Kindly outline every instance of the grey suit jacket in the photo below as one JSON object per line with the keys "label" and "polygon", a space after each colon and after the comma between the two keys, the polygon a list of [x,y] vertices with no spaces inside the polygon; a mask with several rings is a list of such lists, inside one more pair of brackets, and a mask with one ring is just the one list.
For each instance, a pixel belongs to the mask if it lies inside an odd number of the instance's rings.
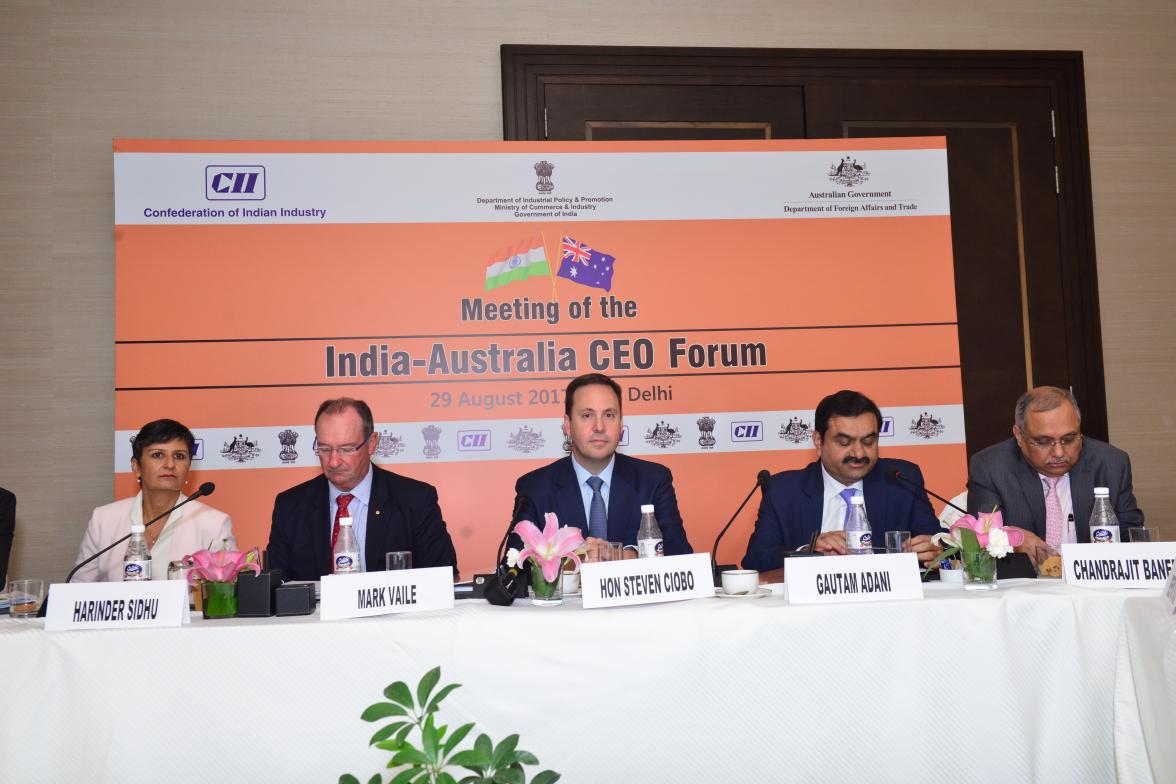
{"label": "grey suit jacket", "polygon": [[[1032,531],[1040,537],[1045,538],[1045,502],[1041,479],[1035,470],[1025,460],[1014,437],[976,453],[969,463],[968,509],[971,514],[991,511],[994,505],[999,506],[1005,523]],[[1111,503],[1122,526],[1138,526],[1143,524],[1144,516],[1133,494],[1130,460],[1126,453],[1109,444],[1084,436],[1081,455],[1069,472],[1070,488],[1078,542],[1089,542],[1088,523],[1093,504],[1093,487],[1109,487]]]}

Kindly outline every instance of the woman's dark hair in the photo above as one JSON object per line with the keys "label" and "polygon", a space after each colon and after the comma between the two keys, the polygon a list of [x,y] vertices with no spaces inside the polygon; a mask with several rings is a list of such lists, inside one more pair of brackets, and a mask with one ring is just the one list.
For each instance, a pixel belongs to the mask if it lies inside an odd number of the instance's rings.
{"label": "woman's dark hair", "polygon": [[859,392],[848,390],[841,390],[822,399],[816,409],[814,419],[814,427],[823,439],[828,428],[829,420],[833,417],[853,418],[871,412],[875,417],[880,431],[882,423],[882,416],[876,404],[869,398]]}
{"label": "woman's dark hair", "polygon": [[132,440],[132,449],[134,460],[140,461],[145,448],[157,444],[167,443],[177,438],[184,439],[191,457],[195,450],[195,439],[191,431],[184,425],[174,420],[168,419],[160,419],[148,423],[143,426]]}

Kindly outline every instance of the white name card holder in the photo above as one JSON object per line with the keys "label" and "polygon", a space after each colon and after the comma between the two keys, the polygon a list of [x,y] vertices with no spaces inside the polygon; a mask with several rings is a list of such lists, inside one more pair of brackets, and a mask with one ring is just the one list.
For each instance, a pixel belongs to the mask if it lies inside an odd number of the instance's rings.
{"label": "white name card holder", "polygon": [[913,553],[831,556],[786,559],[784,571],[786,593],[790,604],[825,603],[922,599],[924,595],[917,556]]}
{"label": "white name card holder", "polygon": [[582,564],[581,577],[583,607],[588,609],[658,603],[710,597],[715,594],[709,555],[704,553],[698,554],[590,563]]}
{"label": "white name card holder", "polygon": [[49,589],[45,627],[46,631],[96,629],[178,627],[189,622],[189,586],[182,580],[64,584],[52,584]]}
{"label": "white name card holder", "polygon": [[1176,563],[1176,542],[1138,542],[1107,544],[1079,543],[1062,544],[1063,576],[1066,583],[1075,585],[1162,589],[1169,578]]}
{"label": "white name card holder", "polygon": [[428,568],[323,576],[321,580],[320,615],[322,621],[444,609],[454,607],[453,570],[449,567],[432,567]]}

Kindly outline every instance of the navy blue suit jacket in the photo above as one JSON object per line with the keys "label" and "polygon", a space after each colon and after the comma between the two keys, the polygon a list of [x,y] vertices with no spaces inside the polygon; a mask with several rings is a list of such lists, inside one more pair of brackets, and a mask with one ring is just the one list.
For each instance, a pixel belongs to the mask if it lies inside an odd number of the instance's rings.
{"label": "navy blue suit jacket", "polygon": [[[759,514],[742,563],[744,568],[766,571],[780,568],[783,563],[783,550],[794,550],[808,544],[814,532],[820,530],[823,516],[824,486],[819,460],[802,469],[781,472],[772,476],[764,489]],[[867,513],[876,547],[883,545],[885,530],[910,530],[913,536],[938,533],[941,528],[926,495],[902,483],[891,483],[884,479],[886,472],[896,469],[920,486],[924,483],[919,467],[905,460],[879,458],[877,465],[863,478],[863,491]]]}
{"label": "navy blue suit jacket", "polygon": [[[432,485],[387,471],[371,465],[373,477],[368,509],[365,542],[365,571],[384,571],[386,552],[409,550],[413,553],[413,568],[444,566],[456,567],[456,553],[441,514],[436,491]],[[268,567],[282,570],[283,580],[316,580],[332,572],[328,481],[322,474],[281,493],[275,499],[268,549]]]}
{"label": "navy blue suit jacket", "polygon": [[[608,540],[636,546],[641,504],[653,503],[655,516],[662,531],[665,556],[693,553],[680,516],[670,470],[662,465],[616,453],[608,502]],[[520,477],[515,484],[516,495],[526,495],[528,500],[519,518],[532,521],[542,530],[545,524],[544,515],[552,511],[557,515],[561,526],[577,526],[587,538],[588,526],[582,494],[572,464],[572,458],[568,456]],[[512,533],[508,546],[522,549],[522,543],[518,536]]]}

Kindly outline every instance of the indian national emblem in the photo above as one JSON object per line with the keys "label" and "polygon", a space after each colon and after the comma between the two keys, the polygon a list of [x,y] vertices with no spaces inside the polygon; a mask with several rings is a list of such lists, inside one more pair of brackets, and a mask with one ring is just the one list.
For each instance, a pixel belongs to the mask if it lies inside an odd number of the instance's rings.
{"label": "indian national emblem", "polygon": [[810,440],[812,431],[810,426],[798,417],[792,417],[788,422],[783,424],[778,432],[779,437],[793,444],[800,444]]}
{"label": "indian national emblem", "polygon": [[248,437],[240,434],[225,444],[221,451],[222,457],[235,462],[242,463],[255,459],[261,452],[260,447]]}
{"label": "indian national emblem", "polygon": [[392,434],[389,430],[381,430],[377,435],[378,441],[375,452],[379,457],[389,458],[398,455],[404,451],[405,445],[403,437]]}
{"label": "indian national emblem", "polygon": [[698,441],[701,448],[706,449],[713,449],[716,443],[714,435],[715,419],[709,416],[703,416],[696,421],[700,434]]}
{"label": "indian national emblem", "polygon": [[938,419],[926,412],[912,420],[909,430],[911,434],[921,438],[929,440],[943,433],[946,428],[941,419]]}
{"label": "indian national emblem", "polygon": [[660,448],[665,449],[675,445],[679,443],[681,439],[681,433],[679,429],[672,426],[663,421],[661,421],[653,427],[647,430],[645,436],[645,441],[652,446],[656,446]]}
{"label": "indian national emblem", "polygon": [[508,439],[508,447],[513,450],[527,454],[542,448],[545,444],[545,440],[540,432],[533,429],[524,424],[520,429],[511,434]]}
{"label": "indian national emblem", "polygon": [[867,181],[870,175],[865,163],[859,163],[856,158],[846,156],[839,161],[831,165],[828,174],[830,180],[846,187],[853,187]]}
{"label": "indian national emblem", "polygon": [[423,455],[428,459],[435,459],[439,457],[441,453],[441,449],[439,442],[442,433],[442,429],[435,425],[429,425],[421,429],[422,434],[425,440],[425,445],[423,449]]}
{"label": "indian national emblem", "polygon": [[562,449],[564,453],[570,454],[571,450],[571,444],[569,436],[565,433],[563,438]]}
{"label": "indian national emblem", "polygon": [[294,447],[299,437],[298,433],[291,429],[286,429],[278,433],[278,439],[282,447],[279,453],[279,457],[282,463],[290,464],[296,462],[298,458],[298,454]]}
{"label": "indian national emblem", "polygon": [[542,160],[534,165],[534,169],[538,177],[538,181],[536,185],[536,190],[541,193],[549,193],[553,191],[555,186],[551,180],[551,175],[554,169],[554,165],[548,161]]}

